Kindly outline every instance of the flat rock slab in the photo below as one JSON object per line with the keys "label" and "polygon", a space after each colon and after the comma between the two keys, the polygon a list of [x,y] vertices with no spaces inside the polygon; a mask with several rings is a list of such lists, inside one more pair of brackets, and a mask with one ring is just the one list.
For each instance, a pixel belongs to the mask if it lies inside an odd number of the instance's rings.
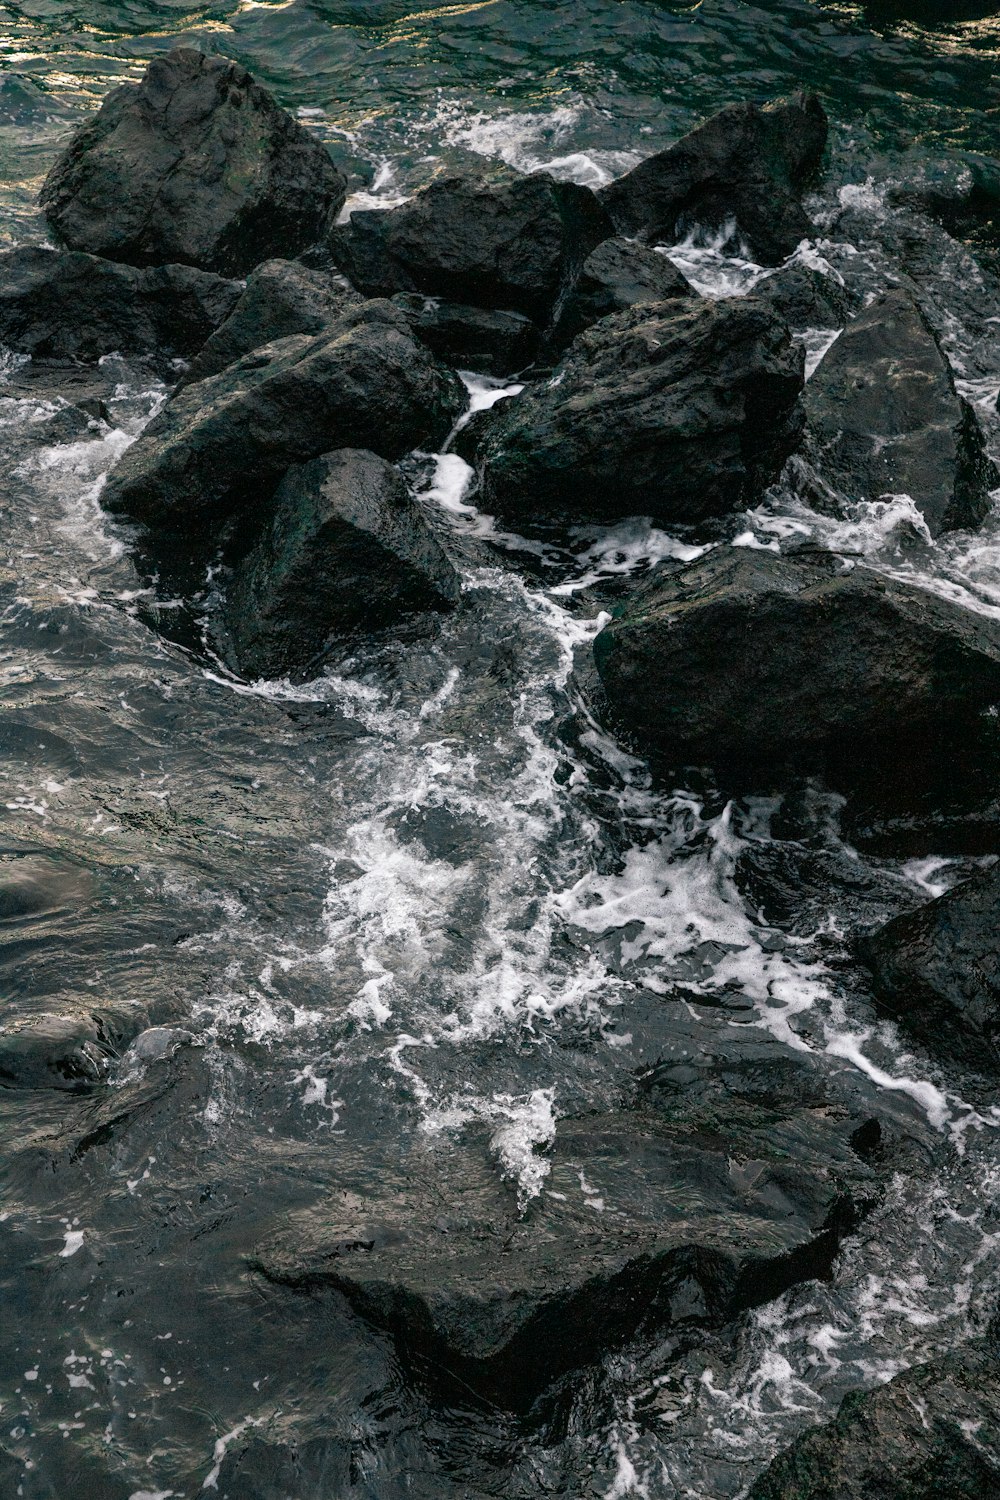
{"label": "flat rock slab", "polygon": [[960,777],[984,779],[998,751],[996,721],[987,711],[1000,700],[1000,625],[939,597],[826,554],[781,557],[766,551],[723,547],[675,573],[655,578],[626,601],[621,613],[595,639],[595,658],[605,693],[618,721],[671,765],[711,766],[744,784],[778,787],[790,774],[825,775],[838,791],[862,787],[902,802],[936,780],[949,789]]}
{"label": "flat rock slab", "polygon": [[944,1051],[977,1071],[1000,1068],[1000,867],[995,866],[913,912],[895,918],[859,944],[859,954],[872,971],[876,993],[881,1007],[935,1051]]}
{"label": "flat rock slab", "polygon": [[397,470],[372,452],[347,448],[289,470],[275,495],[273,519],[259,545],[239,564],[225,613],[241,671],[253,677],[300,676],[314,670],[317,656],[331,638],[384,629],[419,611],[449,609],[460,595],[460,580]]}
{"label": "flat rock slab", "polygon": [[153,61],[138,85],[127,84],[110,92],[95,117],[79,130],[45,180],[39,200],[57,236],[67,247],[138,265],[181,263],[239,276],[270,256],[296,254],[316,240],[345,199],[345,183],[325,149],[236,63],[182,46]]}
{"label": "flat rock slab", "polygon": [[874,1391],[848,1394],[833,1423],[811,1429],[776,1459],[750,1489],[748,1500],[900,1500],[985,1500],[1000,1493],[1000,1364],[994,1339],[985,1339],[941,1359],[910,1369]]}
{"label": "flat rock slab", "polygon": [[591,189],[540,173],[523,175],[501,167],[487,173],[443,177],[397,209],[359,211],[331,233],[330,244],[334,260],[356,287],[374,296],[417,291],[456,303],[518,312],[543,325],[591,250],[614,230]]}
{"label": "flat rock slab", "polygon": [[218,542],[225,531],[249,541],[268,517],[267,505],[287,468],[339,447],[358,446],[395,459],[416,446],[437,447],[467,400],[459,380],[444,370],[412,335],[404,316],[388,302],[374,301],[349,312],[319,336],[299,335],[276,340],[213,376],[182,388],[146,429],[109,476],[101,501],[112,513],[133,518],[164,538],[163,558]]}
{"label": "flat rock slab", "polygon": [[303,1291],[327,1287],[341,1292],[361,1315],[395,1335],[405,1353],[430,1358],[506,1408],[526,1410],[551,1381],[648,1330],[718,1326],[801,1280],[828,1274],[838,1243],[875,1195],[875,1180],[851,1144],[860,1122],[818,1098],[804,1098],[804,1069],[778,1099],[748,1067],[691,1089],[668,1070],[645,1081],[634,1110],[559,1121],[543,1189],[523,1215],[485,1150],[443,1145],[411,1155],[381,1178],[385,1191],[373,1197],[370,1186],[299,1217],[253,1260],[268,1279]]}
{"label": "flat rock slab", "polygon": [[749,299],[680,299],[641,305],[604,319],[577,337],[552,379],[530,386],[521,395],[499,404],[481,426],[478,460],[484,509],[515,519],[613,520],[629,515],[648,515],[667,524],[689,524],[745,507],[774,479],[798,440],[803,422],[798,397],[803,385],[803,356],[784,324],[768,307]]}
{"label": "flat rock slab", "polygon": [[159,361],[190,358],[231,314],[241,295],[239,283],[180,264],[138,268],[81,252],[61,252],[39,247],[24,247],[0,253],[0,342],[13,350],[36,358],[93,362],[111,352],[152,357]]}
{"label": "flat rock slab", "polygon": [[932,535],[960,527],[977,526],[990,507],[989,491],[1000,484],[1000,474],[986,455],[982,433],[972,407],[957,394],[950,365],[920,310],[908,293],[898,288],[881,297],[849,323],[820,364],[805,392],[809,454],[823,484],[830,484],[849,500],[877,500],[907,494],[922,514]]}
{"label": "flat rock slab", "polygon": [[717,230],[733,220],[762,264],[778,264],[814,231],[799,196],[818,171],[826,143],[827,119],[816,95],[801,94],[763,106],[747,103],[728,106],[675,144],[649,158],[598,193],[618,232],[650,242],[673,242],[698,225]]}

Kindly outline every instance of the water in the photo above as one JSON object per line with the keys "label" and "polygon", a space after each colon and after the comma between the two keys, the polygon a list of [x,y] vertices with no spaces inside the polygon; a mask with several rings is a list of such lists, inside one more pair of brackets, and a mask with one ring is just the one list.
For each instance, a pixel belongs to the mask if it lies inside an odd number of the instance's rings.
{"label": "water", "polygon": [[[661,559],[691,560],[702,544],[634,520],[564,538],[514,536],[475,508],[467,467],[452,453],[414,459],[410,473],[464,576],[463,607],[428,636],[362,648],[309,684],[243,683],[201,653],[168,642],[180,602],[156,597],[131,564],[127,536],[99,511],[101,478],[166,394],[146,370],[109,359],[110,422],[66,438],[56,404],[0,393],[5,488],[0,603],[0,886],[23,893],[0,913],[0,1024],[51,1013],[100,1026],[93,1052],[105,1081],[90,1091],[0,1091],[0,1492],[34,1499],[193,1500],[194,1495],[436,1496],[738,1497],[773,1453],[842,1397],[959,1343],[992,1315],[1000,1282],[998,1112],[990,1086],[929,1056],[876,1016],[848,952],[852,933],[944,890],[974,867],[948,849],[877,865],[840,842],[835,798],[814,810],[826,832],[819,879],[798,847],[774,839],[769,801],[727,805],[706,788],[664,788],[592,721],[573,674],[617,589]],[[864,297],[904,278],[938,328],[997,455],[1000,293],[990,262],[895,200],[892,189],[952,170],[962,150],[990,149],[1000,20],[987,18],[933,30],[877,23],[857,4],[581,1],[557,7],[505,0],[439,6],[303,0],[75,4],[27,0],[0,7],[0,237],[9,244],[45,238],[33,198],[67,133],[113,85],[183,36],[241,59],[328,144],[352,176],[352,205],[398,201],[445,167],[491,157],[598,186],[726,101],[819,86],[834,122],[830,169],[812,208],[818,238],[798,255]],[[720,1057],[749,1037],[805,1060],[832,1095],[907,1142],[883,1203],[847,1242],[830,1283],[809,1282],[686,1351],[641,1342],[616,1352],[568,1390],[557,1420],[532,1428],[455,1390],[444,1400],[338,1300],[281,1294],[247,1270],[254,1247],[300,1213],[422,1170],[464,1149],[492,1163],[523,1210],[550,1190],[550,1147],[568,1117],[618,1107],[658,1048]],[[807,535],[994,617],[1000,609],[1000,506],[978,533],[931,540],[905,496],[831,520],[809,509],[791,479],[733,526],[733,544],[776,548]],[[695,239],[666,250],[707,295],[742,294],[768,273]],[[792,911],[761,910],[746,870],[773,855],[803,875]],[[839,330],[801,330],[813,366]],[[580,1170],[579,1205],[615,1214]],[[497,398],[499,388],[469,379],[473,407]]]}

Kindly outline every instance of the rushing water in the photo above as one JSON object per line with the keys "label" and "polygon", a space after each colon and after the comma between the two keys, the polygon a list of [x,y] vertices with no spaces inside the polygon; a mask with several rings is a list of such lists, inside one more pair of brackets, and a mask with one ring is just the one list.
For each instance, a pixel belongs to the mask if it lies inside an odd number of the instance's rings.
{"label": "rushing water", "polygon": [[[738,1497],[775,1450],[857,1388],[957,1344],[992,1313],[1000,1280],[1000,1114],[984,1081],[957,1075],[878,1020],[846,952],[852,932],[946,888],[970,869],[944,849],[906,863],[874,864],[827,835],[825,875],[784,918],[756,909],[740,871],[771,848],[772,806],[662,788],[591,721],[571,675],[618,580],[699,548],[637,520],[580,533],[571,549],[509,535],[475,509],[462,460],[447,454],[414,460],[413,477],[464,574],[463,607],[429,636],[359,650],[312,684],[245,683],[155,632],[177,602],[155,598],[133,569],[125,536],[98,509],[101,477],[166,394],[143,370],[110,359],[110,422],[66,439],[56,404],[0,395],[4,530],[0,598],[0,1024],[27,1013],[100,1014],[123,1039],[104,1090],[0,1094],[0,1485],[3,1500],[166,1500],[287,1494],[268,1456],[298,1448],[295,1500],[358,1495]],[[998,452],[1000,286],[962,244],[895,200],[891,189],[944,175],[996,137],[998,18],[925,31],[850,3],[720,0],[491,0],[414,8],[397,0],[26,1],[0,6],[0,238],[13,243],[45,238],[33,199],[66,135],[110,87],[183,36],[241,59],[311,126],[352,174],[353,203],[395,202],[447,165],[486,156],[598,186],[726,101],[818,87],[833,119],[832,150],[806,259],[863,295],[907,278],[935,324]],[[546,1149],[564,1116],[618,1100],[668,1005],[677,1046],[708,1057],[753,1035],[805,1055],[845,1102],[891,1121],[917,1162],[847,1245],[831,1283],[806,1283],[679,1362],[657,1347],[623,1350],[574,1391],[558,1426],[534,1433],[473,1401],[435,1402],[402,1371],[392,1348],[335,1302],[276,1295],[248,1276],[245,1258],[266,1232],[361,1174],[393,1173],[403,1152],[477,1139],[526,1201],[545,1188]],[[736,545],[775,547],[809,534],[985,613],[1000,613],[1000,506],[979,533],[930,540],[908,500],[861,507],[835,522],[780,486],[734,530]],[[668,251],[707,295],[745,293],[765,272],[703,242]],[[256,1443],[256,1480],[231,1478],[226,1454]],[[805,334],[814,363],[838,330]],[[470,381],[476,405],[498,393]]]}

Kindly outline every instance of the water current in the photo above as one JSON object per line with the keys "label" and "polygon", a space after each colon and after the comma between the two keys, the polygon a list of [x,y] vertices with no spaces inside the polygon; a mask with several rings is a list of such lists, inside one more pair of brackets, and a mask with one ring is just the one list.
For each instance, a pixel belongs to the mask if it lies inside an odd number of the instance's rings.
{"label": "water current", "polygon": [[[727,804],[705,788],[666,788],[592,721],[573,674],[621,581],[700,548],[639,518],[558,541],[513,535],[477,509],[467,466],[453,454],[415,456],[408,470],[464,576],[463,607],[432,633],[359,648],[308,684],[246,681],[153,628],[178,610],[135,572],[126,535],[99,510],[101,478],[167,394],[147,372],[110,356],[110,420],[66,440],[57,401],[0,395],[3,503],[0,640],[0,1025],[28,1013],[101,1014],[121,1042],[107,1084],[95,1093],[0,1091],[0,1443],[2,1500],[192,1500],[196,1494],[284,1495],[227,1481],[229,1451],[299,1452],[298,1500],[404,1496],[738,1497],[779,1448],[858,1386],[870,1386],[982,1329],[1000,1291],[1000,1109],[987,1082],[955,1072],[878,1018],[848,951],[852,933],[946,889],[973,867],[958,849],[878,862],[839,840],[836,798],[816,811],[828,827],[820,876],[803,874],[802,847],[773,836],[768,800]],[[956,176],[965,151],[996,146],[1000,19],[979,16],[928,29],[858,4],[779,0],[483,0],[430,7],[391,0],[28,0],[0,5],[0,242],[43,242],[36,190],[69,133],[106,92],[183,37],[242,60],[324,140],[351,176],[352,206],[398,202],[445,167],[491,157],[597,187],[726,102],[816,87],[832,117],[830,164],[810,208],[818,235],[796,255],[864,297],[902,280],[917,292],[1000,459],[1000,287],[989,248],[963,244],[904,203],[898,189]],[[805,1056],[837,1097],[898,1129],[915,1160],[844,1247],[830,1282],[807,1282],[691,1352],[627,1346],[570,1389],[558,1421],[533,1431],[457,1391],[436,1397],[338,1300],[279,1294],[246,1269],[253,1246],[292,1216],[368,1175],[391,1182],[401,1160],[477,1142],[526,1205],[547,1190],[548,1152],[564,1118],[614,1105],[652,1054],[715,1058],[748,1038]],[[787,482],[739,520],[727,544],[777,549],[809,536],[983,613],[1000,616],[1000,505],[979,532],[932,539],[906,496],[822,517]],[[666,249],[705,295],[741,295],[768,273],[705,236]],[[802,880],[787,911],[761,909],[746,869],[787,858]],[[597,1215],[618,1212],[580,1173],[580,1201]],[[802,330],[813,365],[840,330]],[[496,399],[502,389],[469,377],[473,406]]]}

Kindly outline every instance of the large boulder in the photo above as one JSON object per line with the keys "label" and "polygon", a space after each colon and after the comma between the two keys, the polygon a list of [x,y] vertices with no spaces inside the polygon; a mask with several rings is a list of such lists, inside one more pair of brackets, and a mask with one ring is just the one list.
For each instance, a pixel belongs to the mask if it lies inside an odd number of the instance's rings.
{"label": "large boulder", "polygon": [[[284,1232],[256,1252],[253,1263],[269,1280],[313,1294],[325,1288],[341,1294],[359,1314],[393,1334],[405,1353],[442,1368],[503,1407],[525,1410],[551,1382],[637,1337],[719,1328],[747,1308],[766,1302],[799,1281],[828,1276],[840,1242],[877,1196],[877,1180],[859,1154],[859,1126],[879,1130],[826,1100],[810,1070],[765,1043],[734,1064],[708,1058],[655,1067],[642,1079],[633,1108],[560,1121],[544,1158],[500,1127],[490,1144],[501,1171],[469,1140],[453,1148],[419,1149],[384,1173],[367,1171],[316,1210],[296,1216]],[[526,1203],[501,1178],[506,1164],[528,1166],[543,1189]]]}
{"label": "large boulder", "polygon": [[345,448],[289,470],[275,495],[273,518],[259,545],[239,564],[227,605],[226,616],[239,668],[250,677],[300,676],[308,674],[329,638],[385,628],[412,613],[451,607],[460,595],[460,580],[397,471],[375,453]]}
{"label": "large boulder", "polygon": [[677,267],[663,254],[620,236],[613,236],[603,242],[587,257],[571,290],[561,304],[557,320],[546,341],[548,350],[561,350],[579,333],[602,318],[640,304],[659,302],[694,295],[691,285]]}
{"label": "large boulder", "polygon": [[504,168],[487,173],[440,178],[406,204],[394,209],[360,211],[332,232],[330,243],[334,259],[354,285],[372,296],[417,291],[456,303],[519,312],[544,325],[591,250],[614,231],[591,189],[540,173],[523,175]]}
{"label": "large boulder", "polygon": [[397,458],[416,446],[438,447],[467,399],[459,381],[437,364],[411,334],[404,316],[388,302],[372,301],[346,313],[319,336],[296,335],[270,343],[217,374],[181,389],[133,444],[110,475],[101,501],[110,512],[140,521],[161,538],[163,558],[216,543],[228,533],[237,544],[252,540],[266,516],[266,506],[287,468],[342,446],[364,447],[387,458]]}
{"label": "large boulder", "polygon": [[750,1489],[748,1500],[982,1500],[1000,1494],[1000,1367],[995,1338],[990,1337],[926,1364],[918,1365],[869,1392],[852,1392],[844,1398],[834,1422],[808,1430],[772,1462]]}
{"label": "large boulder", "polygon": [[181,383],[189,383],[216,374],[245,355],[275,340],[297,334],[319,334],[345,312],[357,306],[361,300],[356,293],[329,275],[293,261],[274,259],[257,266],[247,279],[243,290],[226,321],[212,334],[191,364]]}
{"label": "large boulder", "polygon": [[862,787],[871,795],[904,801],[935,781],[951,788],[962,776],[992,786],[1000,736],[991,708],[1000,701],[1000,624],[939,597],[825,554],[782,557],[765,550],[721,548],[667,577],[657,576],[627,600],[621,613],[595,639],[595,660],[613,716],[643,745],[673,765],[708,765],[745,785],[779,787],[792,774],[824,775],[840,792]]}
{"label": "large boulder", "polygon": [[995,866],[913,912],[901,915],[861,941],[858,953],[872,972],[876,996],[881,1008],[934,1049],[941,1048],[974,1069],[1000,1068],[1000,866]]}
{"label": "large boulder", "polygon": [[236,63],[182,46],[153,61],[138,85],[123,85],[108,95],[96,116],[79,130],[45,180],[39,200],[57,236],[70,248],[142,265],[176,262],[240,276],[267,257],[296,254],[318,238],[345,198],[345,182],[324,148]]}
{"label": "large boulder", "polygon": [[56,251],[39,247],[24,247],[0,253],[0,344],[36,358],[92,362],[109,352],[152,357],[163,362],[192,356],[231,312],[242,293],[239,283],[180,264],[139,269],[85,253]]}
{"label": "large boulder", "polygon": [[437,357],[457,368],[503,377],[519,372],[532,362],[538,349],[540,332],[538,326],[524,314],[508,310],[484,308],[429,298],[419,293],[396,293],[391,300],[407,315],[415,334]]}
{"label": "large boulder", "polygon": [[851,500],[873,500],[906,493],[920,510],[932,535],[958,527],[972,527],[982,521],[989,507],[989,491],[1000,484],[1000,474],[985,453],[984,440],[972,407],[957,394],[949,363],[917,305],[905,290],[895,289],[881,297],[849,324],[823,359],[808,386],[805,397],[810,456],[822,479]]}
{"label": "large boulder", "polygon": [[777,473],[800,437],[802,420],[798,397],[803,385],[803,356],[779,318],[751,298],[714,301],[685,299],[640,305],[603,320],[577,337],[554,377],[497,406],[480,428],[479,468],[485,509],[527,520],[548,516],[609,519],[643,513],[671,525],[693,523],[752,504]]}
{"label": "large boulder", "polygon": [[814,232],[801,204],[800,195],[818,171],[826,143],[827,119],[816,95],[799,94],[761,107],[748,102],[727,107],[675,144],[649,158],[598,193],[619,232],[648,242],[673,241],[696,225],[718,229],[733,220],[762,264],[778,264]]}

